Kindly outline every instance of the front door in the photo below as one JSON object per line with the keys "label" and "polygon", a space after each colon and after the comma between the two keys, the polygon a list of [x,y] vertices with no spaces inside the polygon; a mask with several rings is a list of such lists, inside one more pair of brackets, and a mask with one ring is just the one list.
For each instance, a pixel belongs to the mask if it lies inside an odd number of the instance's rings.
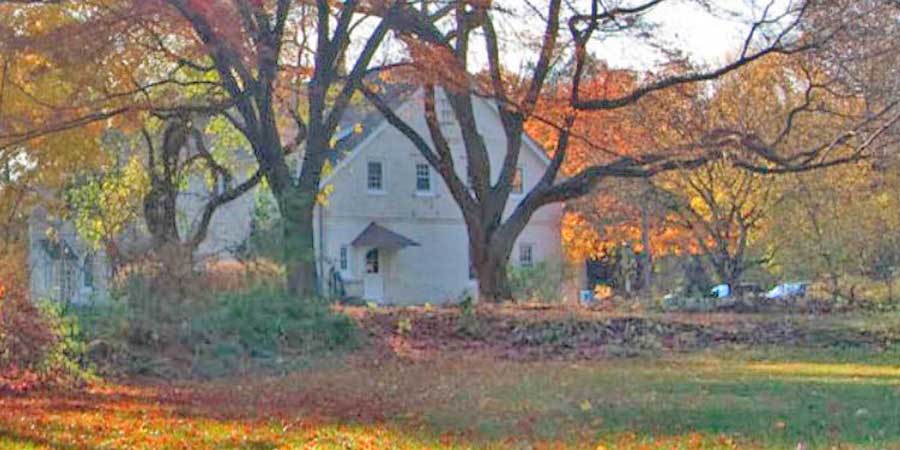
{"label": "front door", "polygon": [[368,251],[365,256],[365,273],[363,279],[363,295],[366,300],[377,302],[382,302],[384,299],[384,283],[382,271],[382,264],[379,249],[373,248]]}

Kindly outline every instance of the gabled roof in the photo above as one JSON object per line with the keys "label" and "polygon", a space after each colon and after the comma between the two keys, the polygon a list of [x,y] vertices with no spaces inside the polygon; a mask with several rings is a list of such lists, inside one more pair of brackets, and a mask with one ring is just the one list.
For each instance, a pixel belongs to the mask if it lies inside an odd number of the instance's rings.
{"label": "gabled roof", "polygon": [[352,246],[359,247],[372,247],[381,249],[394,250],[410,246],[420,246],[420,244],[404,236],[378,225],[374,222],[371,222],[364,231],[359,234],[351,243]]}
{"label": "gabled roof", "polygon": [[[374,135],[390,125],[377,109],[367,103],[354,108],[349,108],[341,121],[333,151],[329,156],[334,171],[322,180],[323,185],[327,184],[333,176],[347,164],[353,155],[359,152],[367,141],[375,137]],[[384,85],[382,94],[394,111],[398,112],[409,104],[410,100],[416,97],[421,88],[411,85],[400,84],[396,85]],[[549,165],[550,159],[543,148],[534,139],[524,132],[523,145],[532,151],[542,163]],[[490,110],[500,119],[498,111],[493,106]],[[485,98],[476,96],[477,101],[490,102]]]}
{"label": "gabled roof", "polygon": [[39,241],[42,249],[52,260],[60,260],[62,259],[75,260],[79,259],[77,252],[73,248],[65,239],[42,239]]}
{"label": "gabled roof", "polygon": [[[356,149],[359,144],[366,140],[385,120],[379,111],[366,100],[361,104],[356,104],[347,108],[340,122],[336,135],[336,141],[329,158],[333,166],[337,164]],[[380,84],[381,91],[380,95],[385,98],[389,106],[396,109],[408,100],[417,90],[414,86],[405,84]]]}

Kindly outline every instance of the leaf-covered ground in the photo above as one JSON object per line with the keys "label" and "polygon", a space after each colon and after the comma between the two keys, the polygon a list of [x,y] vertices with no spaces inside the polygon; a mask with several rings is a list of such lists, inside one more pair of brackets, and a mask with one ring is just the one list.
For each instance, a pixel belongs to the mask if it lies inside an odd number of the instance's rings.
{"label": "leaf-covered ground", "polygon": [[[153,379],[97,385],[80,392],[40,392],[0,396],[0,449],[39,448],[260,448],[436,448],[567,448],[728,449],[841,448],[900,449],[900,352],[890,348],[819,348],[761,344],[685,352],[664,350],[631,358],[614,357],[588,360],[502,358],[491,352],[415,352],[416,358],[388,356],[375,345],[348,357],[322,362],[284,376],[165,384]],[[398,340],[416,332],[401,322],[391,334]]]}
{"label": "leaf-covered ground", "polygon": [[538,307],[502,306],[480,308],[478,312],[462,313],[456,308],[409,307],[405,308],[344,308],[346,313],[356,318],[371,337],[370,341],[390,354],[413,360],[435,354],[480,352],[499,359],[523,361],[564,360],[593,360],[645,354],[660,354],[721,348],[767,346],[796,346],[813,349],[836,348],[884,349],[900,345],[900,314],[858,315],[837,315],[700,313],[664,313],[607,312],[559,307]]}

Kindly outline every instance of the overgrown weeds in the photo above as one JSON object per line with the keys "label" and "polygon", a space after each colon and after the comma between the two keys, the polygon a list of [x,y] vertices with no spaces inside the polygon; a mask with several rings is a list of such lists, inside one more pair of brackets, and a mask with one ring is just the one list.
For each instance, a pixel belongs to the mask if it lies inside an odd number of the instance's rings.
{"label": "overgrown weeds", "polygon": [[564,286],[572,277],[572,268],[563,261],[543,261],[531,267],[510,266],[508,275],[510,286],[514,298],[522,301],[544,303],[558,303],[564,298],[562,294]]}
{"label": "overgrown weeds", "polygon": [[109,304],[95,306],[79,311],[84,324],[84,338],[89,344],[88,354],[104,373],[157,376],[174,378],[197,377],[203,378],[242,375],[253,372],[282,373],[316,358],[355,347],[359,338],[352,320],[332,310],[330,305],[320,300],[300,300],[292,297],[279,287],[263,285],[227,292],[210,292],[174,300],[157,290],[145,278],[135,276],[130,278]]}

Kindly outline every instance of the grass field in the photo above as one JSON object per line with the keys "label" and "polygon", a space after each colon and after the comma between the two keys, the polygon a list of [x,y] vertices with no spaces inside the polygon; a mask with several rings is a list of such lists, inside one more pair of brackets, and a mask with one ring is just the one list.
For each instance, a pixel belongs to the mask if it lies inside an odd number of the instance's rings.
{"label": "grass field", "polygon": [[163,385],[152,383],[99,385],[81,393],[42,393],[0,398],[0,449],[41,448],[258,448],[370,448],[628,448],[671,449],[761,448],[765,449],[826,448],[900,449],[900,352],[857,350],[789,350],[769,348],[753,350],[733,350],[585,362],[515,362],[473,357],[438,357],[415,363],[374,359],[363,353],[281,377]]}

